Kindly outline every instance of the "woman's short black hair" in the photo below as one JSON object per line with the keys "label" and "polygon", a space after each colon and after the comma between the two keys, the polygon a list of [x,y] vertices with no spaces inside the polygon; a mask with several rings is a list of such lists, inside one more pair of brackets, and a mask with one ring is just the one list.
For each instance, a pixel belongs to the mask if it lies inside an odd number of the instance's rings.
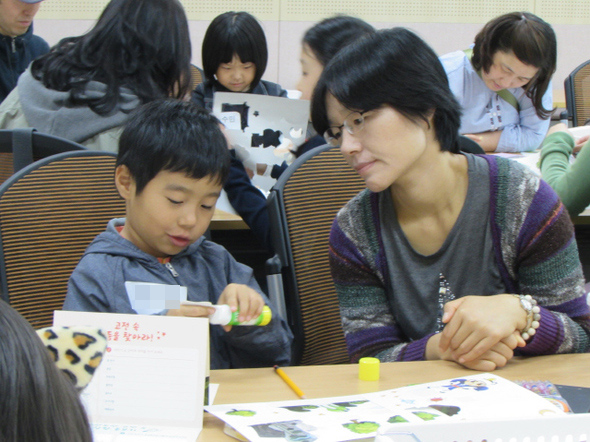
{"label": "woman's short black hair", "polygon": [[555,33],[550,25],[534,14],[527,12],[512,12],[498,17],[488,22],[475,38],[475,44],[473,50],[472,63],[475,69],[488,72],[493,62],[493,56],[498,50],[507,53],[511,52],[524,64],[533,66],[539,69],[534,78],[524,87],[526,94],[532,101],[538,116],[544,119],[548,118],[553,110],[543,108],[543,96],[547,90],[552,76],[556,70],[557,44]]}
{"label": "woman's short black hair", "polygon": [[268,52],[266,39],[263,29],[255,17],[246,12],[238,12],[230,11],[217,16],[209,25],[202,44],[202,58],[203,70],[207,81],[214,81],[216,72],[221,64],[230,62],[236,53],[243,63],[253,63],[256,69],[255,76],[250,89],[256,88],[266,69],[268,58]]}
{"label": "woman's short black hair", "polygon": [[328,64],[324,69],[312,96],[312,112],[311,119],[317,132],[323,134],[329,127],[326,104],[327,95],[331,94],[345,107],[353,111],[363,112],[376,109],[383,105],[390,106],[412,121],[419,119],[426,121],[432,116],[435,133],[442,150],[458,152],[458,133],[461,113],[460,106],[449,87],[446,74],[435,52],[419,36],[404,28],[395,28],[374,32],[343,48]]}
{"label": "woman's short black hair", "polygon": [[126,165],[135,181],[137,194],[140,194],[145,187],[160,171],[183,172],[189,177],[197,179],[208,177],[215,179],[223,185],[229,173],[230,157],[227,141],[220,128],[220,123],[215,116],[193,103],[174,99],[163,99],[153,101],[137,108],[131,115],[120,137],[117,165]]}
{"label": "woman's short black hair", "polygon": [[356,40],[364,35],[375,31],[374,27],[361,19],[345,15],[338,15],[323,20],[307,30],[303,38],[302,43],[308,46],[317,60],[324,66],[328,63],[333,56],[341,49],[348,44]]}
{"label": "woman's short black hair", "polygon": [[[190,76],[191,46],[187,18],[179,0],[110,0],[94,27],[87,34],[63,39],[46,54],[32,63],[32,75],[48,88],[60,91],[70,91],[72,102],[76,105],[87,105],[99,115],[105,115],[115,109],[119,101],[121,87],[128,88],[144,103],[157,98],[172,96],[179,98],[184,97],[190,90]],[[99,98],[85,96],[85,84],[93,80],[107,84],[107,93]]]}
{"label": "woman's short black hair", "polygon": [[1,394],[0,407],[0,441],[37,441],[41,442],[70,441],[91,442],[92,437],[87,416],[74,385],[68,377],[58,369],[52,357],[32,327],[23,317],[4,301],[0,299],[0,390]]}

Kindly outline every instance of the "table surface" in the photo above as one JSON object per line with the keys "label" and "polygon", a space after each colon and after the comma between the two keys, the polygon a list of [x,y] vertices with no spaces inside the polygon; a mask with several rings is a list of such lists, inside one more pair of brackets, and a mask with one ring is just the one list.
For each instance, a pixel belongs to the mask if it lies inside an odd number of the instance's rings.
{"label": "table surface", "polygon": [[210,225],[210,229],[215,230],[239,230],[250,229],[247,225],[239,215],[234,214],[224,211],[220,209],[216,208],[212,219]]}
{"label": "table surface", "polygon": [[[431,382],[475,374],[479,372],[466,369],[453,362],[444,361],[408,362],[382,363],[380,380],[371,382],[358,380],[358,368],[357,364],[339,365],[307,366],[285,367],[283,371],[301,388],[308,398],[332,397],[367,393],[401,387],[411,384]],[[215,398],[215,404],[296,400],[297,396],[271,368],[250,369],[212,370],[210,382],[219,384],[219,389]],[[527,358],[515,358],[505,367],[494,372],[498,375],[511,380],[547,380],[556,384],[560,384],[590,387],[590,354],[571,354],[567,355],[542,356]],[[197,441],[236,441],[223,433],[224,422],[205,412],[204,427]]]}

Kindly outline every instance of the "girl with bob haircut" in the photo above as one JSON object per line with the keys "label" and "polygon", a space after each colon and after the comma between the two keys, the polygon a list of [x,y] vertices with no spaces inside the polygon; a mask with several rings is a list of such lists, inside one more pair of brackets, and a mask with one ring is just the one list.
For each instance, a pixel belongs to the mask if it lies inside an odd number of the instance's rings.
{"label": "girl with bob haircut", "polygon": [[17,87],[0,106],[0,128],[33,127],[40,131],[75,141],[93,149],[117,152],[118,138],[130,112],[141,104],[170,96],[183,99],[190,91],[190,70],[191,50],[187,18],[179,0],[111,0],[102,13],[95,26],[85,35],[62,39],[49,53],[35,60],[20,78]]}
{"label": "girl with bob haircut", "polygon": [[[324,67],[335,54],[346,45],[368,33],[374,32],[374,27],[360,19],[343,15],[325,19],[308,29],[305,33],[301,43],[301,53],[300,58],[302,74],[296,88],[302,92],[301,99],[310,100],[314,88]],[[255,235],[268,251],[272,251],[270,222],[268,213],[266,196],[261,193],[252,183],[242,163],[237,158],[232,158],[232,166],[229,180],[224,188],[232,205],[248,225]],[[307,141],[298,147],[294,155],[298,157],[310,150],[326,143],[322,136],[315,133],[309,125]],[[287,167],[287,162],[280,165],[274,165],[270,174],[272,178],[278,179]]]}
{"label": "girl with bob haircut", "polygon": [[88,420],[73,383],[59,370],[39,337],[27,321],[5,302],[0,299],[0,389],[2,396],[0,403],[0,440],[7,442],[34,441],[42,442],[65,441],[91,442],[92,438]]}
{"label": "girl with bob haircut", "polygon": [[402,27],[376,32],[344,48],[325,67],[312,98],[312,119],[314,126],[332,145],[338,145],[347,162],[358,172],[368,186],[337,213],[330,235],[330,261],[351,362],[370,355],[384,361],[446,359],[477,370],[489,371],[505,365],[515,354],[532,355],[589,351],[590,311],[585,299],[584,282],[570,218],[554,191],[524,166],[505,158],[459,153],[460,108],[448,85],[445,72],[434,51],[416,35]]}
{"label": "girl with bob haircut", "polygon": [[268,51],[264,31],[255,17],[246,12],[238,12],[230,11],[217,16],[210,24],[206,32],[202,46],[202,61],[205,81],[197,86],[193,93],[192,98],[195,103],[209,110],[213,108],[213,93],[218,92],[246,92],[261,95],[287,97],[287,91],[282,89],[278,84],[267,81],[261,79],[266,69],[268,58]]}
{"label": "girl with bob haircut", "polygon": [[474,47],[470,50],[452,52],[441,57],[441,61],[447,73],[451,89],[459,101],[463,109],[460,132],[477,142],[487,151],[509,152],[534,150],[540,145],[548,130],[553,103],[552,98],[551,78],[556,68],[556,36],[551,26],[540,18],[528,12],[512,12],[489,21],[475,38]]}

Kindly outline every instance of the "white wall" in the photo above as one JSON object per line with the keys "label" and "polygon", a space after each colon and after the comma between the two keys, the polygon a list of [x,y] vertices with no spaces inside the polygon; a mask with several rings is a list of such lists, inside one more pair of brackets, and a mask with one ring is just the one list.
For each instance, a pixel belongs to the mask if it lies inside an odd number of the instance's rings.
{"label": "white wall", "polygon": [[[294,89],[300,73],[299,60],[300,42],[304,32],[316,22],[314,21],[264,20],[262,24],[266,32],[269,49],[269,62],[264,78],[271,81],[277,82],[287,89]],[[436,52],[440,54],[465,48],[472,43],[474,36],[481,27],[482,23],[390,22],[371,22],[376,28],[385,28],[395,26],[403,26],[414,30],[432,46]],[[558,68],[554,77],[553,88],[560,91],[563,89],[563,82],[567,75],[577,66],[590,58],[590,49],[587,44],[590,40],[590,24],[553,24],[558,40]],[[34,23],[35,33],[46,39],[50,45],[57,43],[60,39],[69,36],[82,34],[92,27],[94,20],[66,20],[37,18]],[[193,63],[201,67],[201,42],[210,20],[189,20],[193,52]]]}

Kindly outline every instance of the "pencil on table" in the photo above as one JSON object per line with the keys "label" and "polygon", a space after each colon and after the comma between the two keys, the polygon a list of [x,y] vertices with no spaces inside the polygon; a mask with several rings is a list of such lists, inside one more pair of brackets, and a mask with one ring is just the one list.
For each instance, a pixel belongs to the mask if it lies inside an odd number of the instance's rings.
{"label": "pencil on table", "polygon": [[305,395],[302,391],[287,375],[278,365],[275,365],[274,368],[275,371],[292,390],[297,394],[299,398],[304,399],[305,399]]}

